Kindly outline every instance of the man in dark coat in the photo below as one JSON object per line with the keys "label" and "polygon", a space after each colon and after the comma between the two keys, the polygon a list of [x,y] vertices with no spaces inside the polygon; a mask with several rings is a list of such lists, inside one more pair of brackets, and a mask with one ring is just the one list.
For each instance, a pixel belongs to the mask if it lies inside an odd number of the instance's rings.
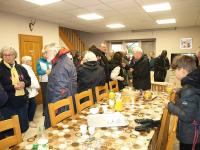
{"label": "man in dark coat", "polygon": [[133,69],[132,76],[133,74],[133,86],[135,89],[142,90],[147,90],[151,88],[150,73],[150,69],[149,60],[147,56],[143,54],[143,50],[139,47],[135,47],[134,49],[133,47],[133,51],[135,60],[135,64],[132,66],[131,66]]}
{"label": "man in dark coat", "polygon": [[167,75],[167,70],[170,68],[169,61],[167,57],[167,51],[165,50],[163,50],[161,54],[161,55],[156,58],[155,57],[154,68],[154,81],[160,82],[164,82],[165,81],[166,73]]}
{"label": "man in dark coat", "polygon": [[[177,79],[181,81],[182,89],[177,92],[177,97],[176,104],[169,102],[167,106],[169,112],[173,114],[178,116],[177,137],[177,138],[180,142],[180,150],[192,150],[193,146],[194,150],[199,150],[200,148],[200,138],[194,136],[199,135],[200,117],[200,68],[196,69],[196,64],[194,59],[190,56],[177,56],[173,62],[172,68],[176,69],[175,72]],[[195,148],[194,147],[196,143],[196,148]]]}
{"label": "man in dark coat", "polygon": [[97,62],[97,60],[96,56],[93,52],[89,51],[85,54],[85,55],[83,59],[83,63],[79,68],[77,72],[78,88],[78,92],[81,92],[87,90],[91,88],[93,91],[93,96],[95,96],[95,91],[94,91],[96,86],[103,85],[105,84],[105,79],[106,79],[104,71],[104,68],[100,66]]}
{"label": "man in dark coat", "polygon": [[[52,50],[56,52],[58,50],[57,54],[56,55],[52,61],[52,69],[50,75],[49,73],[47,88],[47,96],[46,94],[47,102],[49,103],[53,103],[73,95],[76,93],[77,89],[77,76],[76,69],[74,65],[72,60],[67,55],[69,51],[66,49],[59,49],[59,47],[55,46],[49,47],[49,51],[51,51]],[[51,126],[50,121],[49,113],[48,108],[45,108],[45,128],[49,128]],[[57,111],[59,112],[57,113],[62,112],[63,108],[61,111],[61,109]],[[74,102],[73,102],[74,104],[76,103]]]}

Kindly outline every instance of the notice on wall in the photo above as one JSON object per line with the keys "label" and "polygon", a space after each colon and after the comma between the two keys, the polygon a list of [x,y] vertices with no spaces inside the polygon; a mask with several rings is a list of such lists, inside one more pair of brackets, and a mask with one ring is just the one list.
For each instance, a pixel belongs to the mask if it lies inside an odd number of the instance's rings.
{"label": "notice on wall", "polygon": [[192,49],[192,38],[183,38],[181,39],[180,40],[180,49]]}

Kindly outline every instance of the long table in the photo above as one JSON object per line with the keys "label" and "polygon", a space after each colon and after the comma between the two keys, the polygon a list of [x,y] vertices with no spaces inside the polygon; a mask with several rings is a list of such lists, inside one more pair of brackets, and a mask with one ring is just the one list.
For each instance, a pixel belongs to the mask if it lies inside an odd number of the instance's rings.
{"label": "long table", "polygon": [[[140,124],[135,123],[134,119],[142,119],[147,118],[156,120],[160,120],[162,116],[164,104],[164,100],[163,98],[164,93],[157,93],[157,97],[152,100],[146,101],[141,97],[133,103],[124,103],[123,111],[121,113],[127,118],[129,123],[128,126],[122,127],[112,127],[108,128],[104,127],[95,129],[95,133],[93,137],[85,140],[81,134],[80,129],[80,125],[87,124],[87,116],[89,113],[89,108],[82,111],[81,113],[66,119],[61,122],[55,127],[50,128],[44,132],[45,136],[48,140],[48,144],[47,145],[48,149],[52,149],[57,150],[57,149],[78,150],[90,149],[109,150],[121,150],[136,149],[141,150],[154,149],[156,136],[157,134],[155,129],[150,130],[150,132],[141,132],[135,131],[135,127]],[[22,150],[31,148],[34,143],[37,143],[37,135],[30,138],[18,145],[12,148]],[[107,101],[99,104],[98,107],[100,107],[100,114],[101,112],[101,105],[108,105]],[[109,111],[115,111],[110,108]]]}

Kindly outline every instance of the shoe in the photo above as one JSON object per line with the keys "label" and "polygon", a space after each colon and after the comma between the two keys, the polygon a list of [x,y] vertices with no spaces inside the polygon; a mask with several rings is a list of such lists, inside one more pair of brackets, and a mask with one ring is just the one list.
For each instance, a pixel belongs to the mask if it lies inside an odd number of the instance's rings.
{"label": "shoe", "polygon": [[32,121],[30,123],[29,121],[29,126],[32,128],[37,128],[37,124]]}

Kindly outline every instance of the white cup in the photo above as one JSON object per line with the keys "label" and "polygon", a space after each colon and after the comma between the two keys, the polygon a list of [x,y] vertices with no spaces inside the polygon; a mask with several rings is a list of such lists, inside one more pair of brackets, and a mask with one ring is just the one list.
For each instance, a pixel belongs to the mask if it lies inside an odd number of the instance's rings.
{"label": "white cup", "polygon": [[108,109],[107,105],[102,105],[103,112],[106,113],[107,113]]}
{"label": "white cup", "polygon": [[90,135],[94,135],[95,131],[95,127],[89,127],[89,133]]}
{"label": "white cup", "polygon": [[83,135],[87,133],[87,125],[84,124],[80,126],[80,130]]}

